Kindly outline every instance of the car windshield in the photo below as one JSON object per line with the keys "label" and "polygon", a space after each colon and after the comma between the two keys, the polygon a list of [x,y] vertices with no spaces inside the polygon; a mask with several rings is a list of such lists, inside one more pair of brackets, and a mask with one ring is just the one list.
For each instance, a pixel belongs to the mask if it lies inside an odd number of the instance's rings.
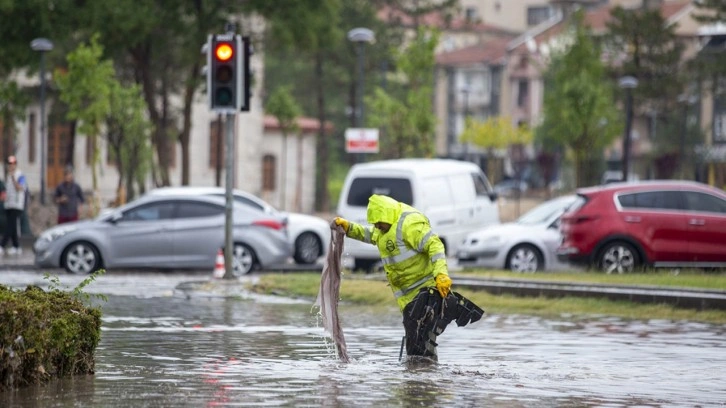
{"label": "car windshield", "polygon": [[548,201],[534,208],[518,218],[516,222],[519,224],[530,225],[538,224],[549,221],[553,216],[562,214],[574,201],[576,197],[570,196],[562,197]]}

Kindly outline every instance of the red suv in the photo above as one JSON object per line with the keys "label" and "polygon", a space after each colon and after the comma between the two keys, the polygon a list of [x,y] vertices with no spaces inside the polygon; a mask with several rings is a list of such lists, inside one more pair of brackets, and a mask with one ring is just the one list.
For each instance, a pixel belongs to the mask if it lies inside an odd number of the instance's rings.
{"label": "red suv", "polygon": [[645,266],[660,267],[682,267],[717,268],[726,267],[726,192],[701,183],[685,181],[646,181],[634,183],[622,183],[579,189],[577,193],[579,199],[561,219],[560,229],[564,240],[557,251],[559,260],[601,269],[608,273],[626,273]]}

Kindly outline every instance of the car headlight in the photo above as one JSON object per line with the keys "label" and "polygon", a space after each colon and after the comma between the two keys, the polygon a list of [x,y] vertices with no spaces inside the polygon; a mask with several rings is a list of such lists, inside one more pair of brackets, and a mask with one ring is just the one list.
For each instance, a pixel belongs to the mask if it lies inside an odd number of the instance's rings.
{"label": "car headlight", "polygon": [[48,230],[44,232],[40,235],[39,239],[49,242],[56,240],[65,235],[78,229],[75,227],[62,227],[60,228],[55,228]]}

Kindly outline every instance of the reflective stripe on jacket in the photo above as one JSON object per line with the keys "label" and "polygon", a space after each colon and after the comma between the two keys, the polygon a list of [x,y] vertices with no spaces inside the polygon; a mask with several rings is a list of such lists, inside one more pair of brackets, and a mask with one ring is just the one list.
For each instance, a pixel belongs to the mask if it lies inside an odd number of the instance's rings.
{"label": "reflective stripe on jacket", "polygon": [[401,311],[414,298],[419,287],[435,285],[434,277],[442,273],[448,276],[444,245],[436,234],[431,231],[429,220],[415,208],[386,196],[374,195],[369,198],[368,211],[368,223],[373,224],[381,221],[392,225],[387,234],[370,226],[365,227],[351,222],[347,235],[351,238],[376,245],[379,251],[388,280]]}

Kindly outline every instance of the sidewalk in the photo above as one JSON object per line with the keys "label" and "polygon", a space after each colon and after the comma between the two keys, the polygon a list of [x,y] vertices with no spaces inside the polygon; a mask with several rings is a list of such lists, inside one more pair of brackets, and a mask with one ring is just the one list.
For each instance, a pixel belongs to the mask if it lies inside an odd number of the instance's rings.
{"label": "sidewalk", "polygon": [[7,250],[10,246],[9,244],[5,249],[5,253],[0,256],[0,270],[17,269],[21,268],[24,269],[35,269],[34,260],[34,253],[32,247],[36,237],[30,236],[25,236],[20,238],[20,244],[23,251],[21,255],[11,255],[7,254]]}

